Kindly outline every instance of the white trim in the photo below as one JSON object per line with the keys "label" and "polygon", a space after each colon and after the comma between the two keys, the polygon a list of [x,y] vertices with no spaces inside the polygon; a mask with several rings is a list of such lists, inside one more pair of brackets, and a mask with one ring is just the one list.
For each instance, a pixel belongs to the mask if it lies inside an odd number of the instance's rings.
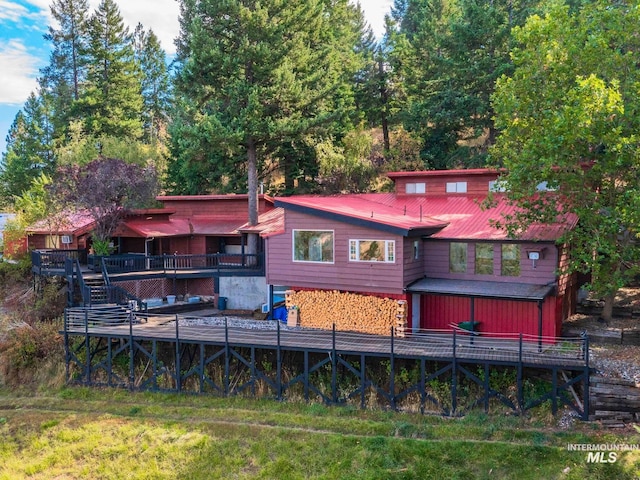
{"label": "white trim", "polygon": [[[292,229],[292,242],[291,244],[292,262],[297,263],[327,264],[335,264],[336,253],[335,250],[335,230],[319,229]],[[332,246],[332,261],[327,261],[299,260],[295,258],[295,236],[296,232],[322,232],[331,234]]]}
{"label": "white trim", "polygon": [[[351,262],[374,263],[396,263],[396,240],[370,239],[349,239],[348,250],[348,260]],[[384,243],[384,261],[370,260],[360,260],[360,250],[359,248],[360,242],[375,242]],[[390,244],[393,244],[393,259],[389,261],[389,252]],[[355,245],[355,253],[358,258],[352,258],[352,242],[356,242]]]}

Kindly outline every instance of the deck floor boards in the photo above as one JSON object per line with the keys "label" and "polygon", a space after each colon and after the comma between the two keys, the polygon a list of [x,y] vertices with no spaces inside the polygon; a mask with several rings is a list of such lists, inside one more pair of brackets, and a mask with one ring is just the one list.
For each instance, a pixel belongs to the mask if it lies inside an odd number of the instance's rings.
{"label": "deck floor boards", "polygon": [[[296,330],[272,330],[255,330],[230,326],[225,333],[225,326],[178,326],[178,338],[181,343],[203,343],[222,346],[227,343],[233,347],[280,348],[286,350],[303,350],[321,352],[330,352],[334,350],[332,331],[300,329]],[[462,362],[487,361],[512,364],[520,362],[524,365],[569,368],[584,368],[587,361],[574,351],[564,352],[553,345],[544,344],[540,347],[537,342],[523,342],[521,357],[517,340],[475,337],[456,335],[455,358]],[[454,356],[453,334],[440,333],[425,335],[420,334],[393,338],[393,355],[400,357],[451,360]],[[73,336],[88,335],[92,337],[108,337],[127,338],[133,335],[135,340],[153,340],[174,342],[176,338],[176,327],[174,321],[162,324],[154,323],[132,325],[122,324],[107,326],[89,326],[87,330],[83,327],[68,328],[66,333]],[[335,335],[335,351],[341,354],[361,354],[386,356],[392,353],[392,338],[387,336],[338,331]]]}

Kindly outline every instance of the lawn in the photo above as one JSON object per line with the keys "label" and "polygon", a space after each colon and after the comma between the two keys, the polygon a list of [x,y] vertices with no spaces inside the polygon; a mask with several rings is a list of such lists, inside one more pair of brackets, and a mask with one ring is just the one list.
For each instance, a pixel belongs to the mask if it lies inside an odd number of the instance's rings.
{"label": "lawn", "polygon": [[554,428],[543,414],[538,419],[474,414],[458,419],[336,407],[331,408],[316,404],[287,404],[266,400],[226,399],[79,388],[64,388],[43,394],[30,395],[0,390],[0,479],[218,479],[505,479],[634,479],[640,477],[640,450],[621,454],[615,463],[587,463],[587,452],[568,451],[567,444],[640,444],[640,433],[602,431],[596,425],[578,423],[569,429]]}

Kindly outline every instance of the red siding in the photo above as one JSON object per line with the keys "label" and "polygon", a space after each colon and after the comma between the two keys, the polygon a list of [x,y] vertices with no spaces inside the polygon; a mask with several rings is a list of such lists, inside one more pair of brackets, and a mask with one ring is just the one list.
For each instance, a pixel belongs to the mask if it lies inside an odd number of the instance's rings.
{"label": "red siding", "polygon": [[[474,302],[474,320],[482,322],[479,328],[480,332],[522,334],[538,336],[539,315],[537,302],[476,298]],[[452,329],[448,325],[470,320],[470,309],[471,301],[469,297],[426,295],[421,297],[422,302],[421,309],[422,323],[421,328],[428,329]],[[559,324],[556,314],[556,297],[548,297],[543,304],[543,336],[555,337],[560,335]]]}
{"label": "red siding", "polygon": [[[248,201],[246,195],[238,195],[236,199],[231,195],[225,197],[221,196],[203,197],[192,198],[186,197],[159,197],[159,200],[163,202],[164,207],[171,210],[175,210],[175,216],[182,217],[205,216],[218,216],[248,218]],[[258,201],[259,212],[262,213],[272,209],[273,207],[271,202],[267,202],[263,196]]]}
{"label": "red siding", "polygon": [[555,245],[547,244],[543,246],[546,250],[544,258],[536,262],[535,269],[532,261],[527,259],[527,249],[540,250],[541,244],[523,243],[521,247],[521,272],[520,277],[500,276],[501,256],[500,242],[494,242],[494,275],[475,275],[475,243],[467,241],[467,273],[449,273],[449,241],[427,241],[425,248],[424,265],[424,272],[427,277],[469,280],[485,280],[495,282],[512,282],[543,285],[556,281],[557,251]]}
{"label": "red siding", "polygon": [[398,195],[405,195],[407,183],[426,183],[426,194],[419,194],[415,196],[448,195],[462,195],[460,194],[446,192],[446,183],[451,182],[467,182],[467,195],[476,196],[483,196],[487,194],[489,190],[489,182],[496,179],[498,175],[496,172],[484,172],[480,174],[471,174],[459,171],[454,173],[444,174],[444,172],[440,175],[436,175],[431,171],[424,175],[416,174],[417,175],[399,177],[395,179],[395,190]]}
{"label": "red siding", "polygon": [[[268,237],[267,282],[273,285],[294,285],[316,289],[331,289],[360,292],[371,292],[391,294],[402,294],[404,286],[403,269],[404,249],[403,237],[379,231],[291,211],[287,211],[285,222],[285,233]],[[322,263],[292,262],[292,229],[334,230],[334,264]],[[395,263],[371,262],[349,262],[349,243],[350,239],[396,240],[395,258]]]}

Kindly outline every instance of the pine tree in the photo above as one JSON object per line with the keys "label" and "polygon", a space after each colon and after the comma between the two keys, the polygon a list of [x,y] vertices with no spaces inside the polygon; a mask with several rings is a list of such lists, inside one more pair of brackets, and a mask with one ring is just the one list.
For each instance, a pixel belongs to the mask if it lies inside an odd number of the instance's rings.
{"label": "pine tree", "polygon": [[88,0],[54,0],[51,6],[51,14],[59,26],[58,30],[50,26],[44,39],[52,44],[49,65],[42,69],[40,80],[41,94],[47,97],[52,106],[52,121],[57,137],[64,136],[70,120],[72,104],[79,99],[82,91],[82,86],[86,80],[89,60],[87,56],[88,38]]}
{"label": "pine tree", "polygon": [[[177,84],[184,116],[173,125],[173,152],[177,160],[191,166],[186,170],[209,176],[201,185],[211,189],[228,170],[239,171],[243,168],[232,163],[243,156],[246,167],[249,198],[249,223],[257,223],[258,168],[266,158],[283,145],[323,129],[347,128],[353,111],[353,75],[361,66],[353,47],[358,35],[353,32],[353,11],[346,0],[337,1],[231,0],[220,2],[183,0],[181,7],[181,34],[178,40],[178,59],[181,63]],[[198,164],[220,167],[209,173]],[[169,171],[180,172],[182,167],[173,164]]]}
{"label": "pine tree", "polygon": [[89,21],[89,34],[88,57],[90,61],[87,77],[87,88],[81,94],[74,106],[74,112],[84,123],[86,132],[97,137],[104,135],[135,139],[141,138],[142,134],[141,114],[143,107],[140,83],[141,73],[135,61],[131,37],[114,0],[103,0]]}
{"label": "pine tree", "polygon": [[134,33],[134,46],[135,56],[142,74],[142,87],[143,105],[142,120],[144,132],[143,138],[146,143],[155,144],[166,131],[166,127],[168,120],[168,114],[170,94],[170,81],[167,69],[165,51],[161,48],[159,40],[152,30],[145,31],[142,25],[138,24]]}
{"label": "pine tree", "polygon": [[395,84],[401,84],[404,97],[401,119],[406,129],[422,136],[424,147],[422,154],[425,165],[434,168],[483,166],[488,147],[495,142],[496,133],[490,99],[497,78],[513,69],[509,54],[512,28],[521,24],[540,2],[535,0],[396,0],[392,13],[397,29],[389,34],[391,64]]}
{"label": "pine tree", "polygon": [[6,206],[12,203],[14,198],[29,189],[33,180],[43,174],[50,174],[54,167],[54,158],[52,150],[52,129],[47,110],[40,97],[32,93],[23,107],[16,116],[7,137],[7,149],[3,155],[2,164],[0,168],[0,203]]}

